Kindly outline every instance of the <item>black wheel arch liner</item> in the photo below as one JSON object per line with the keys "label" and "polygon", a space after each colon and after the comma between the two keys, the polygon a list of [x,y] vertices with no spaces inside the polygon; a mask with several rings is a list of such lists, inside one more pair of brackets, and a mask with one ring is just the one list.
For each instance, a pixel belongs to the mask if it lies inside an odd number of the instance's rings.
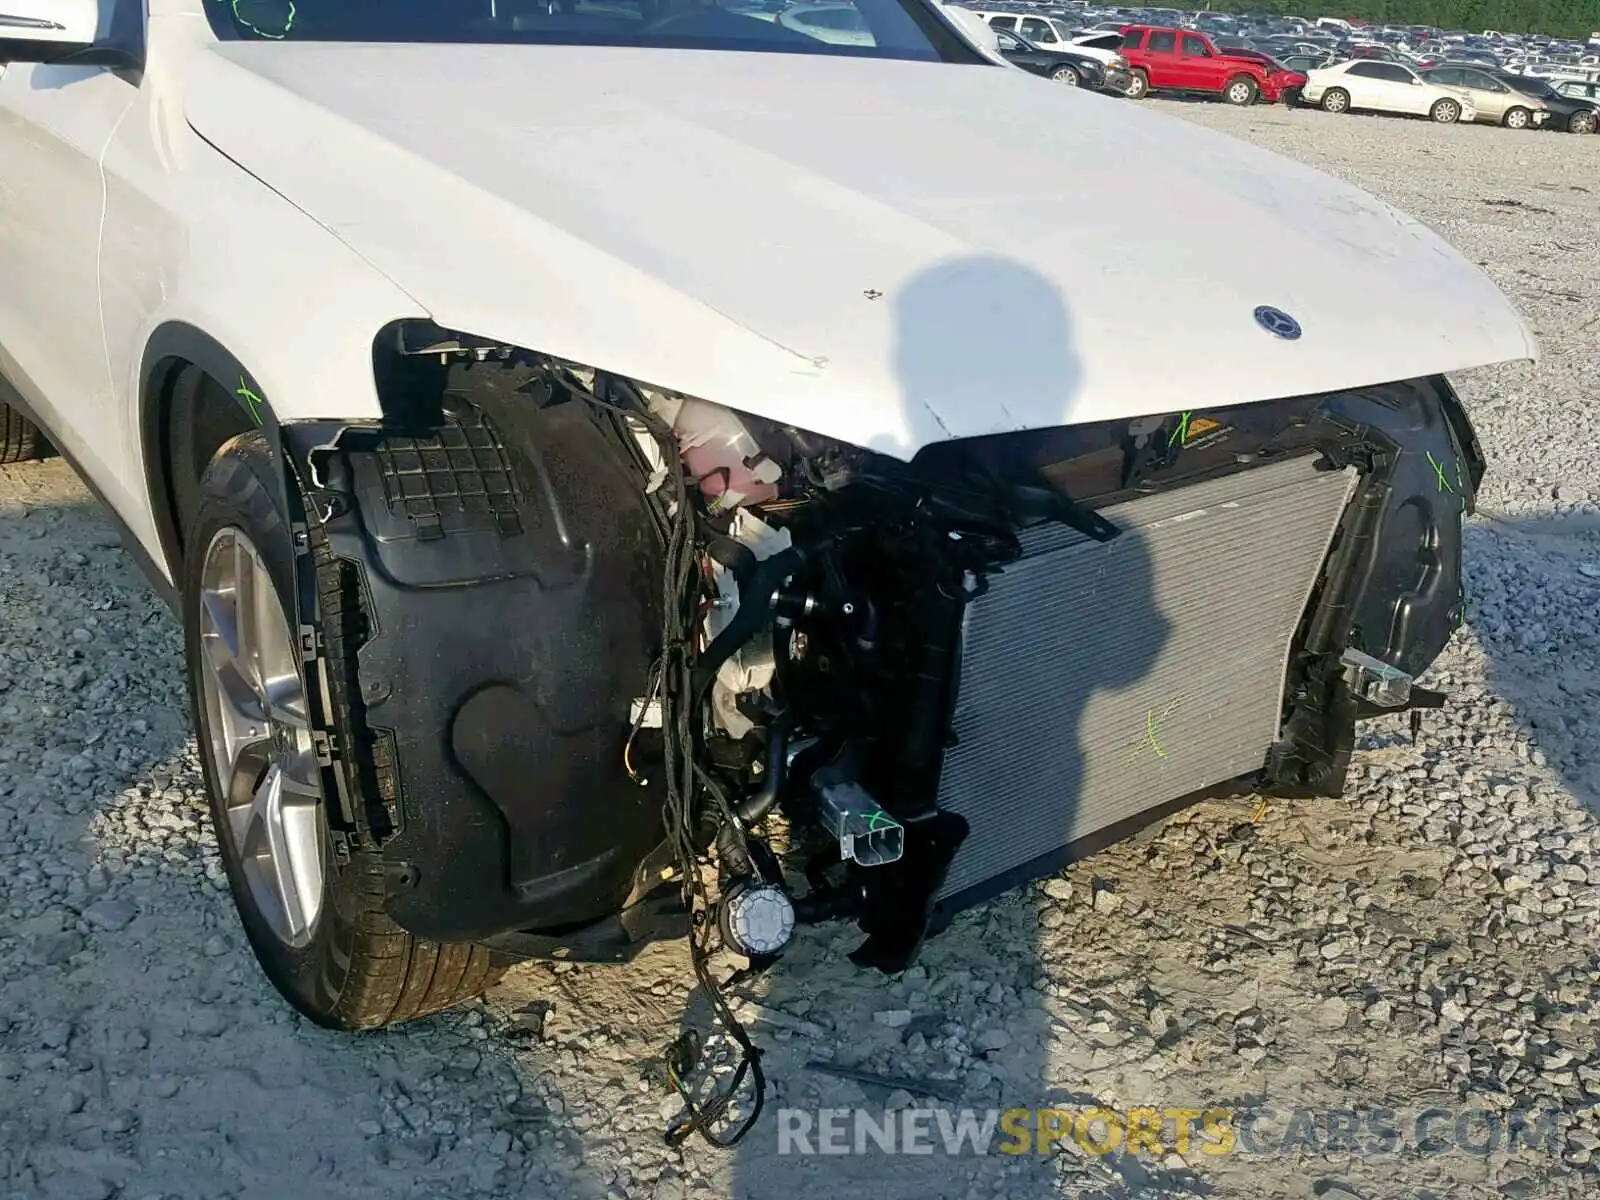
{"label": "black wheel arch liner", "polygon": [[[442,941],[480,940],[520,929],[569,934],[609,919],[659,883],[663,837],[660,780],[634,781],[622,768],[632,700],[645,695],[660,636],[661,542],[640,473],[603,409],[538,390],[539,373],[492,361],[473,365],[445,391],[446,406],[424,425],[413,414],[377,425],[294,421],[281,427],[284,457],[362,615],[348,725],[359,746],[329,748],[372,770],[341,797],[342,837],[384,857],[389,915],[414,934]],[[309,652],[325,643],[312,615],[301,628]],[[302,613],[317,613],[317,597],[303,594]]]}
{"label": "black wheel arch liner", "polygon": [[[222,343],[193,325],[174,321],[158,328],[147,343],[140,370],[142,458],[166,563],[177,579],[183,553],[173,517],[167,423],[177,371],[189,365],[215,380],[268,439],[286,470],[280,500],[296,540],[299,632],[319,726],[329,730],[327,664],[306,504],[359,597],[365,626],[349,708],[360,746],[319,745],[337,854],[358,846],[384,856],[390,915],[410,932],[443,941],[477,940],[517,930],[547,930],[578,946],[660,877],[662,836],[659,781],[636,785],[620,768],[631,698],[642,695],[659,636],[659,540],[634,473],[600,469],[612,446],[586,404],[543,405],[533,396],[499,418],[508,429],[498,465],[520,502],[475,524],[392,505],[397,466],[469,426],[483,433],[471,400],[423,426],[381,385],[384,422],[279,422],[248,367]],[[484,481],[481,461],[447,474],[468,491]],[[635,934],[604,948],[600,956],[627,955],[640,944]],[[574,460],[596,468],[583,488],[567,469]],[[540,451],[546,437],[558,443],[550,456]]]}
{"label": "black wheel arch liner", "polygon": [[167,442],[167,420],[172,397],[171,388],[181,367],[190,366],[211,377],[237,404],[252,424],[261,428],[276,452],[282,449],[281,432],[276,418],[250,372],[231,351],[202,329],[186,322],[172,321],[158,326],[147,340],[141,360],[139,376],[139,434],[144,477],[153,512],[165,567],[174,580],[179,579],[182,567],[181,534],[176,527],[172,502],[171,459]]}

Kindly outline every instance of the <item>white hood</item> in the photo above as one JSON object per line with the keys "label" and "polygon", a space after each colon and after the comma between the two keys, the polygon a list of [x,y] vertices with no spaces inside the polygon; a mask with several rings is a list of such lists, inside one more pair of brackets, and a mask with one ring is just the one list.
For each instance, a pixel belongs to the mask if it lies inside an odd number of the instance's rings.
{"label": "white hood", "polygon": [[[1346,184],[1241,143],[1120,101],[994,68],[828,56],[574,47],[354,46],[279,43],[218,46],[191,79],[185,109],[199,134],[348,243],[444,326],[569,358],[903,457],[936,440],[1305,394],[1532,356],[1536,349],[1520,318],[1489,280],[1425,227]],[[1261,304],[1285,310],[1304,327],[1293,342],[1268,334],[1253,316]]]}

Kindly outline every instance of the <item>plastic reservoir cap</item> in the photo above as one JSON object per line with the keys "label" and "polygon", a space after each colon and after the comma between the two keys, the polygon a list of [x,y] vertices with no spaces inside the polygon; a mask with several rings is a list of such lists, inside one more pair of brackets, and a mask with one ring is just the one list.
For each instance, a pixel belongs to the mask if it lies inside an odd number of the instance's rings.
{"label": "plastic reservoir cap", "polygon": [[735,887],[723,900],[720,922],[723,934],[732,948],[747,955],[768,955],[777,953],[786,946],[792,937],[795,925],[795,914],[791,900],[783,889],[773,884],[754,882]]}

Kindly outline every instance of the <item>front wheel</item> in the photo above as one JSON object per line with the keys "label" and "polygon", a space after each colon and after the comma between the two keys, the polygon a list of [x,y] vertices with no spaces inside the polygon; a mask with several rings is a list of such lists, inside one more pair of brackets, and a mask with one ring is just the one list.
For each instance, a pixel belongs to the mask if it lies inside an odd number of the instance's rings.
{"label": "front wheel", "polygon": [[1322,108],[1329,113],[1340,114],[1348,112],[1350,105],[1350,98],[1347,92],[1340,89],[1331,89],[1324,93],[1321,102]]}
{"label": "front wheel", "polygon": [[0,402],[0,465],[30,461],[43,457],[50,448],[38,428],[24,416]]}
{"label": "front wheel", "polygon": [[1568,130],[1573,133],[1592,134],[1600,127],[1600,116],[1593,111],[1584,111],[1573,114],[1568,123]]}
{"label": "front wheel", "polygon": [[1134,70],[1131,74],[1125,93],[1127,98],[1136,100],[1144,98],[1150,93],[1150,85],[1148,76],[1143,70]]}
{"label": "front wheel", "polygon": [[1501,120],[1505,127],[1513,129],[1525,129],[1531,124],[1531,114],[1530,110],[1519,106],[1508,109]]}
{"label": "front wheel", "polygon": [[1461,115],[1461,106],[1456,102],[1449,99],[1442,99],[1434,103],[1430,111],[1430,117],[1435,123],[1448,124],[1456,123]]}
{"label": "front wheel", "polygon": [[1069,65],[1063,65],[1056,68],[1049,77],[1051,81],[1069,87],[1076,87],[1080,85],[1081,79],[1077,70]]}
{"label": "front wheel", "polygon": [[[486,948],[469,944],[442,944],[414,937],[392,922],[385,911],[386,879],[378,855],[358,848],[341,857],[333,852],[318,746],[332,742],[353,758],[369,752],[351,727],[350,699],[359,604],[315,528],[311,532],[318,619],[326,652],[329,716],[324,722],[310,706],[294,607],[297,562],[279,498],[286,481],[266,437],[254,431],[229,440],[211,461],[200,483],[199,506],[188,538],[182,597],[191,701],[218,847],[245,933],[266,975],[290,1003],[318,1025],[348,1030],[378,1027],[441,1011],[485,990],[502,970]],[[335,763],[357,804],[364,803],[361,779],[372,774]]]}
{"label": "front wheel", "polygon": [[1259,93],[1258,85],[1253,80],[1244,76],[1239,76],[1229,81],[1224,90],[1224,97],[1231,104],[1238,106],[1248,106],[1254,103]]}

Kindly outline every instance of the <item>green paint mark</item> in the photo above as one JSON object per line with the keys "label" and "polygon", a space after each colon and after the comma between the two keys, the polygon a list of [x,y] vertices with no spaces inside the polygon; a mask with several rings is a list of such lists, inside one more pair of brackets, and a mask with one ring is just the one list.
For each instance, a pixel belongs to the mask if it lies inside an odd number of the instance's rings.
{"label": "green paint mark", "polygon": [[1157,735],[1157,728],[1158,720],[1152,708],[1147,713],[1146,737],[1149,744],[1159,758],[1166,758],[1167,754],[1159,742]]}
{"label": "green paint mark", "polygon": [[885,813],[879,812],[868,813],[868,834],[896,827],[897,823]]}
{"label": "green paint mark", "polygon": [[1181,412],[1179,422],[1169,437],[1168,447],[1184,444],[1187,440],[1188,436],[1190,421],[1193,414],[1192,410]]}
{"label": "green paint mark", "polygon": [[262,38],[274,40],[280,40],[287,37],[293,28],[297,14],[294,0],[283,0],[271,6],[281,10],[281,29],[275,32],[257,25],[252,18],[241,12],[241,8],[255,7],[251,0],[229,0],[232,17],[240,27]]}
{"label": "green paint mark", "polygon": [[1427,459],[1434,470],[1440,494],[1455,494],[1455,490],[1450,483],[1446,476],[1443,465],[1438,461],[1430,451],[1425,451]]}
{"label": "green paint mark", "polygon": [[246,401],[250,408],[255,421],[258,426],[262,425],[261,409],[264,401],[248,384],[242,375],[239,381],[239,386],[236,390],[236,396]]}

